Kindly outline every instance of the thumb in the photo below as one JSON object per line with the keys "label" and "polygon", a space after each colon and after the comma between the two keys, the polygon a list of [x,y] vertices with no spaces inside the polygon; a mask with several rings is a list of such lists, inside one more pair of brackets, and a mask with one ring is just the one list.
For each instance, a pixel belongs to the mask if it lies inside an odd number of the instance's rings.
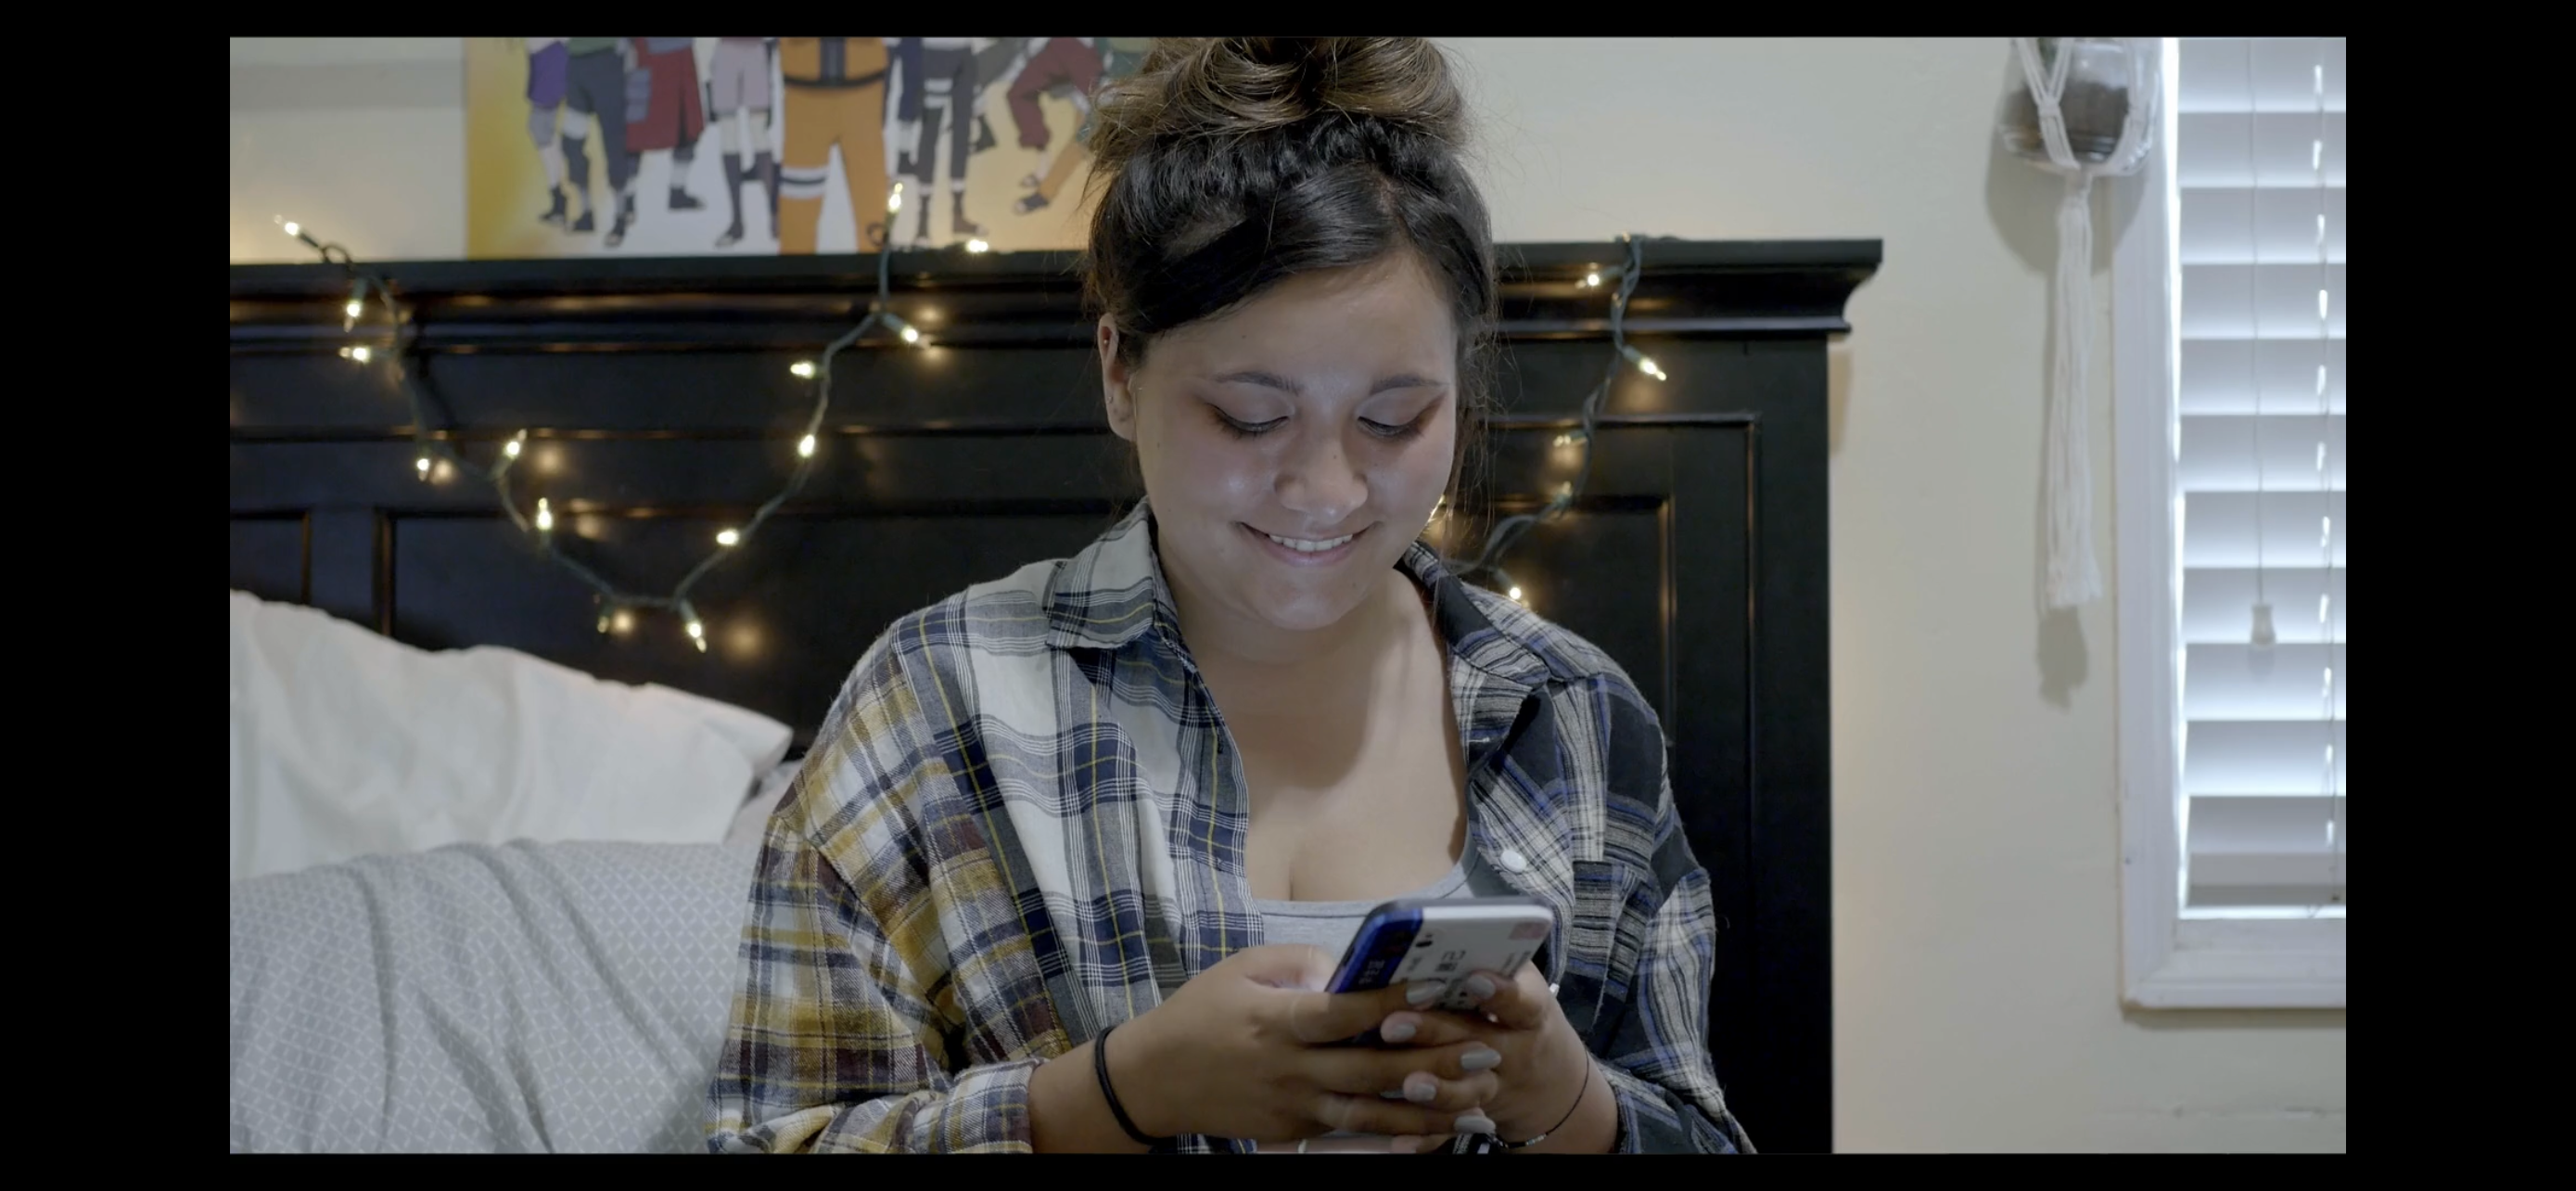
{"label": "thumb", "polygon": [[1310,1045],[1344,1041],[1378,1027],[1393,1012],[1422,1007],[1408,998],[1408,991],[1418,987],[1434,995],[1444,986],[1435,980],[1366,991],[1336,994],[1318,991],[1300,994],[1290,1005],[1290,1024],[1297,1039]]}
{"label": "thumb", "polygon": [[1242,979],[1276,988],[1294,990],[1321,990],[1327,987],[1337,964],[1336,957],[1318,947],[1300,944],[1263,945],[1237,953],[1230,962],[1239,965]]}

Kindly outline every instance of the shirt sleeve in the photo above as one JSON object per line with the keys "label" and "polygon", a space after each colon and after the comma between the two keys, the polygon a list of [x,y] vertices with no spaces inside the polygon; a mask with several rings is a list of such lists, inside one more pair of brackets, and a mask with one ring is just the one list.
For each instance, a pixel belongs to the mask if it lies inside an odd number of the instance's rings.
{"label": "shirt sleeve", "polygon": [[954,759],[942,752],[940,721],[925,715],[890,640],[881,640],[853,675],[790,796],[770,821],[751,889],[740,953],[742,973],[709,1091],[708,1145],[713,1152],[873,1151],[896,1152],[1027,1151],[1031,1146],[1027,1081],[1042,1059],[957,1067],[958,1042],[937,1005],[955,997],[921,823],[955,804]]}
{"label": "shirt sleeve", "polygon": [[1677,874],[1651,923],[1630,989],[1627,1007],[1601,1065],[1618,1101],[1618,1136],[1613,1148],[1624,1152],[1752,1153],[1752,1144],[1726,1106],[1707,1045],[1708,992],[1714,973],[1714,918],[1706,870],[1691,857],[1666,779],[1660,794],[1654,867],[1659,875]]}

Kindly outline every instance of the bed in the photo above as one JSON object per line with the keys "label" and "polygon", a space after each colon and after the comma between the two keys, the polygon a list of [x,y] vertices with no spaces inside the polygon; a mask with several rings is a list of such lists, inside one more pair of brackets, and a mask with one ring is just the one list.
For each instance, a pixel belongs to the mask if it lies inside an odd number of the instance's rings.
{"label": "bed", "polygon": [[[756,826],[861,650],[896,615],[1030,560],[1072,553],[1135,496],[1105,426],[1070,254],[922,254],[893,262],[895,302],[938,346],[860,348],[842,357],[813,480],[698,590],[706,650],[659,613],[604,621],[588,587],[532,550],[479,483],[415,472],[405,404],[372,372],[340,356],[345,281],[322,266],[234,266],[230,272],[230,588],[266,616],[316,616],[419,658],[497,657],[602,700],[649,687],[734,728],[741,765],[716,764],[672,804],[690,806],[681,836],[620,839],[622,805],[531,834],[402,840],[232,882],[234,1150],[702,1151],[697,1114],[723,1020]],[[1829,1149],[1831,1089],[1826,471],[1827,349],[1850,293],[1878,267],[1877,242],[1654,242],[1625,324],[1671,378],[1624,377],[1601,418],[1593,483],[1571,516],[1526,538],[1510,564],[1530,603],[1620,659],[1666,722],[1674,788],[1721,917],[1711,1045],[1731,1103],[1766,1151]],[[381,264],[414,306],[438,419],[460,451],[487,453],[524,429],[523,498],[547,497],[570,548],[636,588],[665,587],[697,560],[707,539],[775,491],[809,397],[789,368],[853,323],[875,285],[874,257]],[[1459,510],[1461,541],[1487,517],[1538,508],[1563,477],[1562,436],[1602,361],[1608,320],[1586,272],[1617,257],[1610,245],[1507,245],[1504,347],[1488,509]],[[565,699],[516,726],[522,740],[550,736]],[[405,726],[383,719],[345,731],[354,751]]]}

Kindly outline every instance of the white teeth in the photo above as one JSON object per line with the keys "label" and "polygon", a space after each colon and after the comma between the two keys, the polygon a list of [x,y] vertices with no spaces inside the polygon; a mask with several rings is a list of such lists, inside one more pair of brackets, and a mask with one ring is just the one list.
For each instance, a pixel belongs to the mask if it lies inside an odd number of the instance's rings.
{"label": "white teeth", "polygon": [[1326,540],[1305,540],[1285,538],[1277,535],[1265,534],[1270,540],[1297,551],[1310,553],[1330,551],[1348,542],[1357,535],[1348,535]]}

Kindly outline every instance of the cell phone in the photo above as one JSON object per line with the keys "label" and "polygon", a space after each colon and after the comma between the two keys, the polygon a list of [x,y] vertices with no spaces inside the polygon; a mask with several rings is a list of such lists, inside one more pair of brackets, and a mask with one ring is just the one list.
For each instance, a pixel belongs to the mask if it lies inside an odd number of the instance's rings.
{"label": "cell phone", "polygon": [[1543,901],[1524,896],[1394,900],[1376,907],[1363,921],[1342,958],[1328,990],[1335,993],[1369,991],[1421,981],[1445,981],[1443,996],[1428,1006],[1457,1011],[1473,1007],[1462,986],[1467,977],[1483,970],[1511,978],[1547,942],[1554,924],[1553,914]]}

